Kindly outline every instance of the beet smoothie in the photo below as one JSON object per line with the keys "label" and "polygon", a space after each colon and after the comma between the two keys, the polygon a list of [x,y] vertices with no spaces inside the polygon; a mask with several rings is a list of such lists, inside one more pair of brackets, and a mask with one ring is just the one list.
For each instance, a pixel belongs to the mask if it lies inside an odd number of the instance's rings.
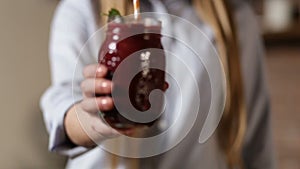
{"label": "beet smoothie", "polygon": [[[114,83],[112,90],[128,90],[130,102],[135,109],[142,112],[150,109],[149,95],[153,89],[158,89],[163,90],[165,81],[165,72],[162,70],[150,68],[152,64],[159,65],[159,67],[165,68],[165,55],[161,53],[157,56],[159,54],[153,54],[150,50],[144,53],[140,51],[142,50],[154,48],[164,50],[161,41],[161,22],[151,18],[146,18],[138,21],[116,22],[112,22],[107,25],[106,38],[99,51],[98,62],[108,67],[107,79],[112,80],[115,71],[123,60],[135,52],[141,52],[130,64],[126,69],[126,72],[122,72],[126,78],[125,74],[131,71],[133,66],[139,66],[143,68],[142,71],[138,72],[131,81],[129,86],[123,86],[121,77],[112,83]],[[115,107],[112,111],[102,112],[105,120],[111,127],[121,130],[139,126],[150,126],[157,120],[147,123],[139,123],[131,121],[122,116]],[[121,99],[123,99],[121,95]]]}

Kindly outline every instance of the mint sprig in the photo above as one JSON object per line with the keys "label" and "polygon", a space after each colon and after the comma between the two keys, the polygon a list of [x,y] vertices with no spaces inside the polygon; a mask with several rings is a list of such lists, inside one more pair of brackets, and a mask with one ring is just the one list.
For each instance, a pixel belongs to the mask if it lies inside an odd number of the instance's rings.
{"label": "mint sprig", "polygon": [[108,21],[111,21],[117,18],[122,18],[121,13],[119,12],[120,11],[114,8],[110,8],[112,9],[107,13],[109,14],[103,13],[104,16],[108,16]]}
{"label": "mint sprig", "polygon": [[119,11],[117,9],[113,8],[109,11],[109,12],[108,16],[111,17],[121,17],[121,15]]}

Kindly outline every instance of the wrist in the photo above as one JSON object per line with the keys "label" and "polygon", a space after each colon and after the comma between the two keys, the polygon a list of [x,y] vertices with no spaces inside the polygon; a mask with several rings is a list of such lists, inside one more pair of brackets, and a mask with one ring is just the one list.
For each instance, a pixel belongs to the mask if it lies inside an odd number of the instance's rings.
{"label": "wrist", "polygon": [[95,145],[95,144],[87,134],[82,127],[78,118],[77,114],[76,110],[77,111],[79,105],[78,104],[74,104],[66,113],[66,115],[64,121],[64,126],[66,134],[66,136],[70,141],[73,145],[74,144],[78,146],[89,147],[94,147]]}

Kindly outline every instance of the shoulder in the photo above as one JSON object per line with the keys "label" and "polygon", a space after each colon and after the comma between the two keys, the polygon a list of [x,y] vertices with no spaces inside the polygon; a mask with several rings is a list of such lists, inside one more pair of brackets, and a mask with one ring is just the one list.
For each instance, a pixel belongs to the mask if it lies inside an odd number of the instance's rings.
{"label": "shoulder", "polygon": [[[246,1],[242,1],[238,3],[237,3],[233,10],[235,10],[234,14],[235,23],[237,28],[237,32],[239,39],[240,44],[243,52],[250,50],[251,55],[252,55],[251,59],[255,59],[260,54],[257,55],[257,51],[259,53],[263,52],[257,49],[263,48],[262,47],[262,40],[261,36],[262,32],[261,27],[258,21],[258,18],[255,13],[250,4]],[[249,49],[252,48],[251,50]]]}
{"label": "shoulder", "polygon": [[60,2],[58,6],[58,9],[71,8],[77,10],[79,12],[86,12],[90,10],[92,10],[93,4],[97,1],[95,0],[64,0],[60,1]]}
{"label": "shoulder", "polygon": [[95,22],[95,4],[96,0],[62,0],[58,5],[55,12],[54,17],[54,21],[61,22],[65,23],[66,24],[78,23],[84,25],[88,25],[94,22]]}
{"label": "shoulder", "polygon": [[233,7],[235,15],[236,23],[239,28],[243,30],[252,30],[252,32],[259,33],[260,33],[260,29],[256,15],[253,10],[251,5],[247,1],[243,0],[240,1],[234,0]]}

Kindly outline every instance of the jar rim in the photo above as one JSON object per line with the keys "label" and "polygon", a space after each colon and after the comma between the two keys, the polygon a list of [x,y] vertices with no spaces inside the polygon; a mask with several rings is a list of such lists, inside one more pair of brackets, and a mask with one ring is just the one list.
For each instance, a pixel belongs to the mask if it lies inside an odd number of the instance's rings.
{"label": "jar rim", "polygon": [[117,18],[108,23],[109,25],[113,24],[111,25],[130,25],[128,26],[134,25],[132,26],[137,25],[141,25],[145,27],[151,27],[156,26],[161,27],[162,23],[160,20],[153,18],[148,17],[135,19],[136,18],[128,17],[124,17],[122,18]]}

